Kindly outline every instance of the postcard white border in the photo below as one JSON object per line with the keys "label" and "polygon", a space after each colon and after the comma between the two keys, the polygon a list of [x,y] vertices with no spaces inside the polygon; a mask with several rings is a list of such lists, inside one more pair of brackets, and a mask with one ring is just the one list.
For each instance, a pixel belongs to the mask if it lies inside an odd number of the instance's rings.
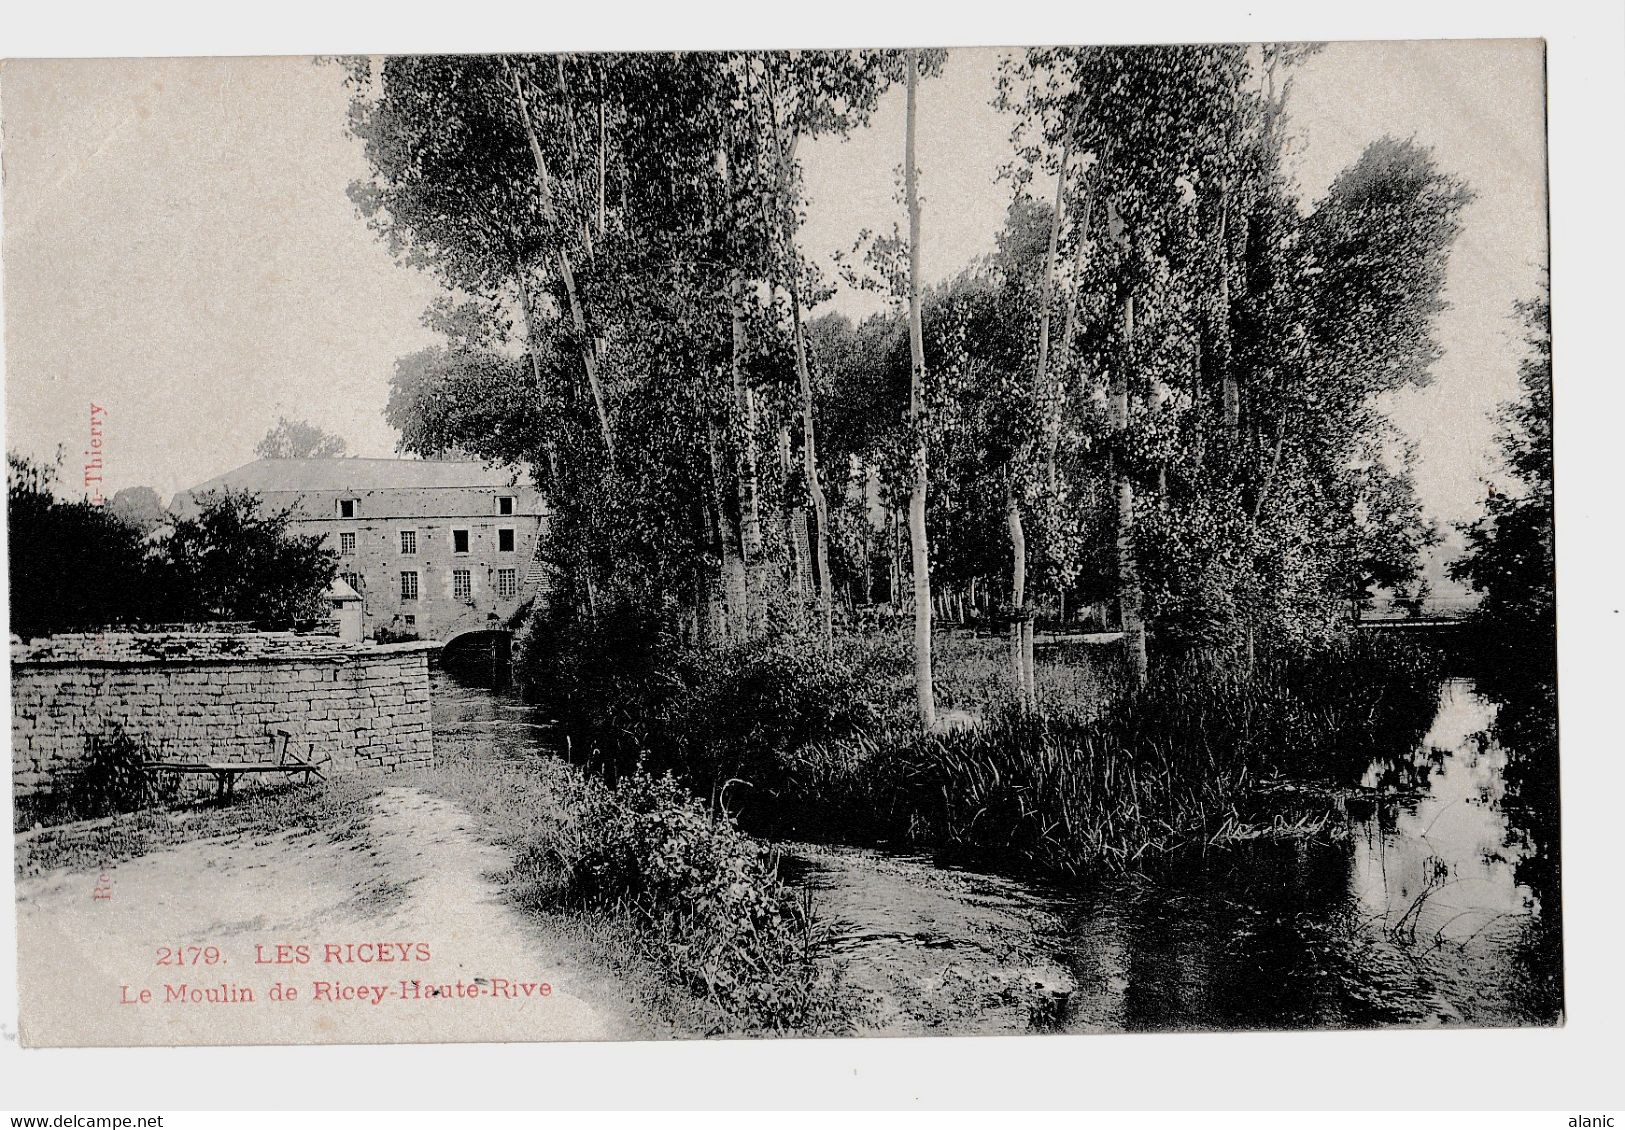
{"label": "postcard white border", "polygon": [[1269,0],[1111,5],[1002,2],[970,15],[944,6],[825,0],[795,8],[757,3],[515,6],[465,2],[341,6],[332,3],[13,6],[0,33],[0,54],[11,56],[257,54],[630,48],[1409,38],[1544,37],[1548,42],[1559,521],[1565,920],[1569,1021],[1563,1030],[669,1043],[589,1045],[418,1046],[21,1052],[17,1047],[13,900],[0,898],[0,1072],[17,1110],[234,1108],[238,1105],[359,1109],[649,1106],[784,1106],[1182,1108],[1583,1108],[1617,1101],[1621,923],[1617,799],[1625,794],[1619,733],[1620,589],[1621,254],[1619,110],[1625,105],[1625,19],[1614,4],[1484,2],[1466,5],[1370,0],[1339,6]]}

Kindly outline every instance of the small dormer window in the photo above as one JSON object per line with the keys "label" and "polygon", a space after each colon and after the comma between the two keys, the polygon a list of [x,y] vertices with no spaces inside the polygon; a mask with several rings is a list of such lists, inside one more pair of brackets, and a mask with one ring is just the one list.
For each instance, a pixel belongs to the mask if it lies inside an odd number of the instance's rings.
{"label": "small dormer window", "polygon": [[498,514],[505,516],[512,515],[515,511],[515,498],[512,496],[500,496],[497,498]]}
{"label": "small dormer window", "polygon": [[338,517],[348,519],[355,517],[356,500],[352,499],[341,499],[337,501]]}

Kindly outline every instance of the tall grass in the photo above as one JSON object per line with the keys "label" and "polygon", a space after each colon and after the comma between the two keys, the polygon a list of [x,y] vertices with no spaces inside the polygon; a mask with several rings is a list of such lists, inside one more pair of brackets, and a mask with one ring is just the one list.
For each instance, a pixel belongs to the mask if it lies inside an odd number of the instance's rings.
{"label": "tall grass", "polygon": [[[941,735],[898,729],[875,736],[804,747],[785,756],[773,831],[784,835],[900,839],[961,860],[1062,872],[1121,868],[1236,827],[1237,807],[1268,777],[1351,785],[1372,758],[1416,742],[1432,717],[1438,685],[1438,662],[1419,649],[1358,639],[1312,655],[1277,655],[1248,669],[1193,660],[1162,666],[1145,688],[1125,691],[1100,710],[998,711],[980,725]],[[1318,826],[1313,822],[1282,822],[1281,827]]]}
{"label": "tall grass", "polygon": [[[1001,635],[976,635],[962,631],[949,630],[936,633],[933,642],[933,678],[938,708],[986,716],[1014,704],[1007,639]],[[1122,672],[1116,648],[1070,642],[1050,642],[1040,635],[1036,649],[1035,689],[1037,701],[1047,709],[1086,711],[1112,695]],[[909,652],[903,674],[912,674],[912,656]]]}
{"label": "tall grass", "polygon": [[172,774],[150,779],[143,765],[155,752],[116,725],[108,732],[88,735],[83,759],[60,777],[52,790],[32,796],[18,797],[14,812],[14,832],[33,825],[50,826],[134,812],[150,805],[164,806],[173,803],[180,794],[179,780]]}

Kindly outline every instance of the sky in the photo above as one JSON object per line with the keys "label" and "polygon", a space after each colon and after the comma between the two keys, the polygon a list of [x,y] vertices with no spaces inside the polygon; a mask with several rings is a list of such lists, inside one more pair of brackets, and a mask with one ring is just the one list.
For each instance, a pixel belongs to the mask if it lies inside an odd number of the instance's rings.
{"label": "sky", "polygon": [[[359,144],[345,133],[346,96],[337,68],[294,58],[6,62],[0,80],[3,169],[7,447],[49,457],[60,444],[72,476],[89,441],[91,404],[99,406],[106,493],[147,484],[165,497],[243,463],[279,415],[305,419],[347,438],[354,455],[393,455],[396,436],[381,416],[395,359],[434,342],[419,320],[438,288],[426,275],[396,264],[344,195],[347,184],[366,172]],[[1511,303],[1535,292],[1546,256],[1543,55],[1534,40],[1333,44],[1301,69],[1290,102],[1294,172],[1311,200],[1371,141],[1388,133],[1433,147],[1440,167],[1466,181],[1477,195],[1452,255],[1438,336],[1445,352],[1429,388],[1396,395],[1390,410],[1419,448],[1418,486],[1429,514],[1446,522],[1472,518],[1495,465],[1493,407],[1516,394],[1517,334]],[[941,76],[920,86],[918,153],[926,282],[942,281],[993,247],[1012,189],[996,173],[1010,159],[1009,122],[989,106],[999,51],[955,49]],[[864,131],[802,145],[809,205],[800,245],[818,262],[852,247],[862,229],[886,231],[905,220],[897,195],[903,143],[903,96],[892,91]],[[838,293],[831,306],[856,316],[876,308],[871,294]]]}

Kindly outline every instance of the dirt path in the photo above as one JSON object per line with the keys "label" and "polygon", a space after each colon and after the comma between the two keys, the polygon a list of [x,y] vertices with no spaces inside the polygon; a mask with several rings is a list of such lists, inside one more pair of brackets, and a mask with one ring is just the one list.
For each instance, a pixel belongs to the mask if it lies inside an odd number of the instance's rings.
{"label": "dirt path", "polygon": [[[18,942],[23,1040],[33,1046],[598,1040],[642,1036],[624,1010],[590,989],[601,976],[548,952],[534,925],[507,904],[492,878],[508,865],[503,850],[479,842],[461,808],[414,788],[395,786],[358,803],[366,807],[335,829],[245,832],[163,848],[110,869],[111,898],[95,898],[96,874],[63,868],[18,881]],[[274,999],[277,984],[297,990],[296,999]],[[191,947],[218,947],[220,960],[212,962]],[[166,947],[184,964],[158,965]]]}

